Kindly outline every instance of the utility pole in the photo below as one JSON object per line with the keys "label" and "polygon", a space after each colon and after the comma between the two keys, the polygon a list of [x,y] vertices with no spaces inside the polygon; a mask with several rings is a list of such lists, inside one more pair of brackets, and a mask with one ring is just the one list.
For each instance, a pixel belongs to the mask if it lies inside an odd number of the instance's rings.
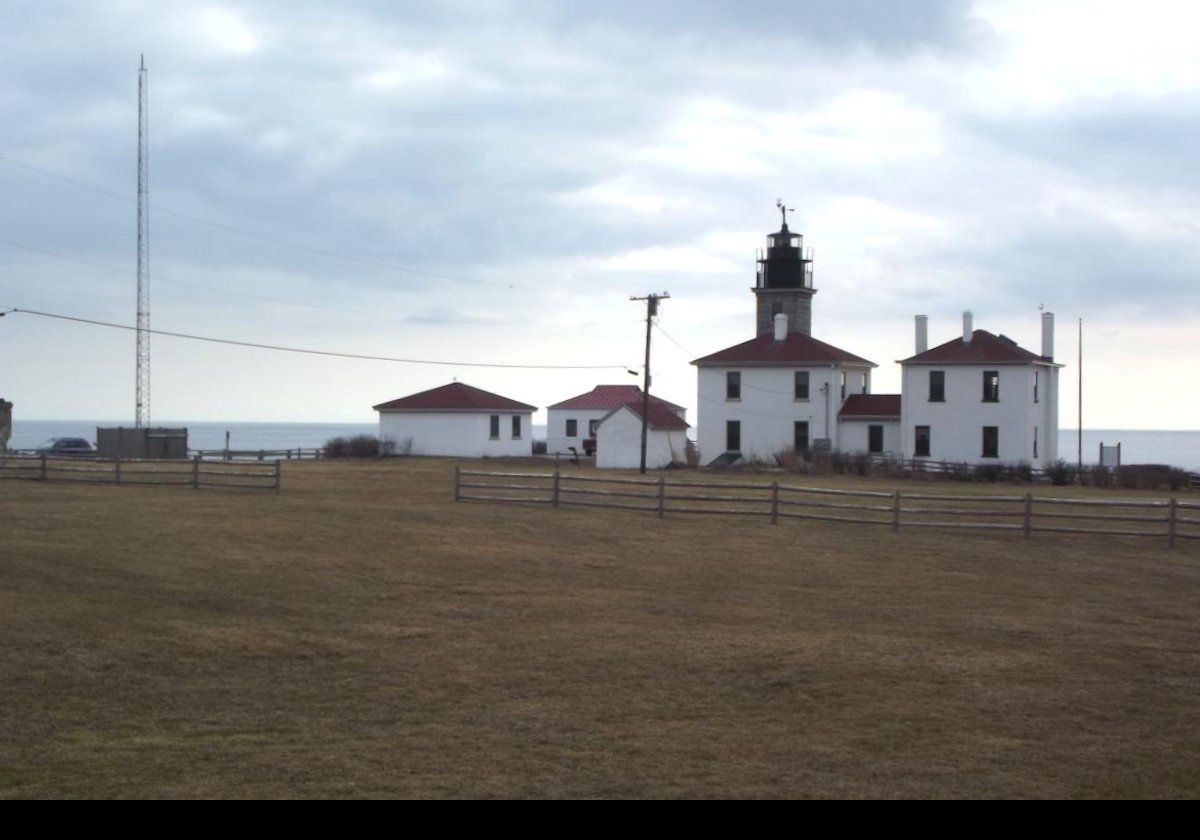
{"label": "utility pole", "polygon": [[1083,349],[1082,316],[1078,320],[1078,400],[1077,433],[1077,467],[1078,479],[1082,484],[1082,435],[1083,425],[1082,421],[1083,401],[1082,367]]}
{"label": "utility pole", "polygon": [[148,159],[148,103],[147,74],[143,54],[138,75],[138,150],[137,173],[137,297],[136,320],[136,384],[135,427],[139,429],[148,427],[150,423],[150,344],[149,287],[149,219],[148,198],[149,182]]}
{"label": "utility pole", "polygon": [[639,301],[645,300],[647,306],[646,325],[643,398],[640,462],[640,471],[643,475],[646,471],[646,458],[651,379],[650,368],[651,336],[654,315],[657,315],[659,301],[671,297],[666,291],[659,293],[652,293],[641,297],[631,296],[630,300]]}

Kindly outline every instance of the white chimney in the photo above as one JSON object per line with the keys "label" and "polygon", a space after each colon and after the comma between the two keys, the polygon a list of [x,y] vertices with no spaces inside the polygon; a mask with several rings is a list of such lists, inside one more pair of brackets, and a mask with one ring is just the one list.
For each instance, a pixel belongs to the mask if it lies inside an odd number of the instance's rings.
{"label": "white chimney", "polygon": [[774,316],[773,322],[774,326],[774,341],[781,342],[785,340],[788,332],[788,323],[787,314],[779,313]]}
{"label": "white chimney", "polygon": [[928,320],[926,315],[915,315],[915,352],[918,354],[925,352],[928,348]]}
{"label": "white chimney", "polygon": [[1052,312],[1043,312],[1042,317],[1042,356],[1048,359],[1053,359],[1054,355],[1054,316]]}
{"label": "white chimney", "polygon": [[973,335],[973,315],[969,310],[963,312],[963,341],[966,345],[970,343]]}

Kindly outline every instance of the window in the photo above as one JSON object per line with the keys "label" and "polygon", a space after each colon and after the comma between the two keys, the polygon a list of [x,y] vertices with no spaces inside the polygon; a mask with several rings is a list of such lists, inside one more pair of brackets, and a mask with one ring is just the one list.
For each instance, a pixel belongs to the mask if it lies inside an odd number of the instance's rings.
{"label": "window", "polygon": [[597,419],[589,420],[588,429],[588,436],[592,438],[596,437],[598,426],[600,421]]}
{"label": "window", "polygon": [[1033,440],[1033,457],[1036,458],[1038,457],[1038,446],[1039,440],[1038,427],[1035,427],[1033,431],[1034,431]]}
{"label": "window", "polygon": [[985,402],[999,402],[999,375],[998,371],[984,371],[983,376],[983,393],[982,400]]}
{"label": "window", "polygon": [[845,402],[846,394],[846,390],[847,376],[844,371],[840,373],[840,389],[841,401]]}
{"label": "window", "polygon": [[500,435],[500,419],[499,415],[490,415],[490,435],[491,439],[498,439]]}
{"label": "window", "polygon": [[737,452],[741,450],[740,433],[740,421],[726,421],[726,450],[730,452]]}
{"label": "window", "polygon": [[868,377],[866,373],[860,373],[860,393],[864,394],[868,394]]}
{"label": "window", "polygon": [[730,371],[726,373],[726,400],[740,400],[741,396],[741,387],[740,372],[736,371]]}
{"label": "window", "polygon": [[795,380],[794,391],[796,400],[809,400],[809,390],[810,386],[809,377],[810,375],[808,371],[795,371]]}
{"label": "window", "polygon": [[809,423],[806,421],[795,421],[794,426],[794,448],[797,453],[801,453],[806,452],[809,448]]}
{"label": "window", "polygon": [[1039,403],[1039,397],[1040,371],[1035,370],[1034,373],[1035,374],[1033,391],[1033,403]]}
{"label": "window", "polygon": [[520,415],[512,415],[512,439],[521,439],[521,419]]}
{"label": "window", "polygon": [[982,429],[982,457],[989,458],[998,458],[998,435],[999,427],[993,426],[984,426]]}
{"label": "window", "polygon": [[868,425],[868,449],[870,453],[882,453],[884,450],[884,427],[881,425]]}
{"label": "window", "polygon": [[919,457],[928,457],[931,453],[931,430],[929,426],[915,426],[914,456]]}
{"label": "window", "polygon": [[577,419],[566,419],[565,436],[568,437],[573,438],[578,436],[578,426]]}
{"label": "window", "polygon": [[945,402],[945,371],[929,371],[929,395],[928,400],[931,402]]}

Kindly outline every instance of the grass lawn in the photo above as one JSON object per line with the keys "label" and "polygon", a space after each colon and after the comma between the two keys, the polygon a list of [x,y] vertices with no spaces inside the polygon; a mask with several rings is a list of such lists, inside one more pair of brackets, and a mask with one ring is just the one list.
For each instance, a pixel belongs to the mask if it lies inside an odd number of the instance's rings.
{"label": "grass lawn", "polygon": [[[0,795],[7,797],[1200,797],[1200,543],[1110,538],[887,530],[837,524],[722,517],[667,517],[615,511],[453,503],[451,460],[401,459],[387,462],[286,464],[283,493],[0,482]],[[848,478],[809,479],[832,486],[897,486]],[[952,485],[900,485],[936,493]]]}

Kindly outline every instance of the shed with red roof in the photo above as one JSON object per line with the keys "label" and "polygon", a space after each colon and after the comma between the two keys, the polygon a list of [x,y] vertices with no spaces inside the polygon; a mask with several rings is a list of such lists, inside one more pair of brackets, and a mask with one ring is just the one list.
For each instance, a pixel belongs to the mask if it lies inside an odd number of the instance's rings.
{"label": "shed with red roof", "polygon": [[[615,410],[626,405],[636,405],[639,412],[643,401],[643,390],[635,385],[598,385],[588,392],[563,400],[547,407],[547,452],[551,454],[561,454],[584,453],[584,440],[596,439],[601,421]],[[651,405],[674,414],[682,421],[686,416],[686,408],[651,394]]]}
{"label": "shed with red roof", "polygon": [[452,383],[375,405],[373,409],[379,413],[380,440],[393,442],[397,454],[428,455],[466,457],[501,457],[528,456],[532,454],[532,416],[537,407],[459,382]]}
{"label": "shed with red roof", "polygon": [[[596,466],[602,468],[616,468],[631,469],[640,467],[643,404],[639,401],[624,404],[608,413],[597,426]],[[687,437],[688,423],[665,402],[657,403],[651,401],[647,418],[646,466],[650,469],[660,469],[675,463],[686,463],[688,442]]]}

